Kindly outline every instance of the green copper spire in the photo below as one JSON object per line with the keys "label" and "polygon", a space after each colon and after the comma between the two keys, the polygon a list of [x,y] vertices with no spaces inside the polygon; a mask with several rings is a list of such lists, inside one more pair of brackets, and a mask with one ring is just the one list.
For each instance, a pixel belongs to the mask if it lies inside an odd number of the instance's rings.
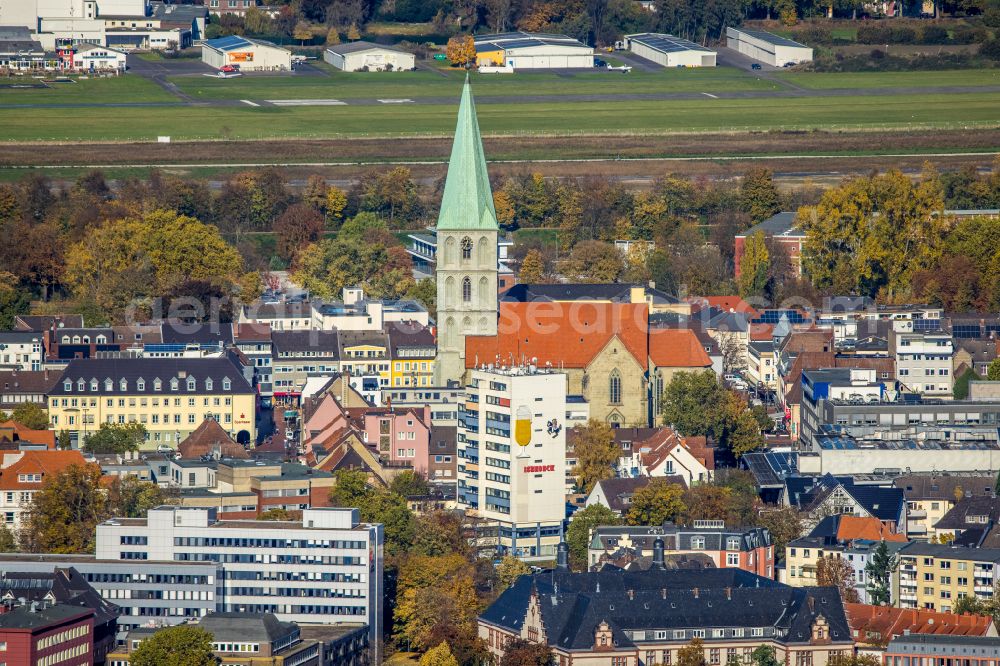
{"label": "green copper spire", "polygon": [[455,134],[437,226],[438,230],[486,229],[497,230],[498,226],[475,107],[467,74],[461,97]]}

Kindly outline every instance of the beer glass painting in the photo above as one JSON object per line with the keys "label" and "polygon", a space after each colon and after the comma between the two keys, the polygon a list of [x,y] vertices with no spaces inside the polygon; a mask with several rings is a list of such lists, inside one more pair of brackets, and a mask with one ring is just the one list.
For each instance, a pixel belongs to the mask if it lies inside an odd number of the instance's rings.
{"label": "beer glass painting", "polygon": [[525,449],[531,442],[532,431],[531,416],[531,410],[526,406],[522,405],[516,410],[514,435],[515,441],[521,448],[521,454],[526,455]]}

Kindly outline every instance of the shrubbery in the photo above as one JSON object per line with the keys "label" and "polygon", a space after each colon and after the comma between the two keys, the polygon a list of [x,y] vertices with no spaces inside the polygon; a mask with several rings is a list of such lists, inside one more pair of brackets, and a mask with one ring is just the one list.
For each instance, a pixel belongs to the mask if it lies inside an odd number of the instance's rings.
{"label": "shrubbery", "polygon": [[966,53],[921,54],[911,57],[906,57],[887,54],[884,50],[876,49],[867,54],[848,56],[842,54],[817,56],[813,64],[814,71],[825,72],[903,71],[923,71],[970,68],[984,65],[984,58],[993,61],[1000,61],[1000,40],[990,40],[981,47],[979,56]]}

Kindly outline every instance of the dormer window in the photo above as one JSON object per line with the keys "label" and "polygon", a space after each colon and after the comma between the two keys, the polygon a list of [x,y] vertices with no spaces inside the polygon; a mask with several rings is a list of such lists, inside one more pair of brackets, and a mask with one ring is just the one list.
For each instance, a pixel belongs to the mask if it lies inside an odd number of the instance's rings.
{"label": "dormer window", "polygon": [[102,335],[98,335],[95,340],[97,345],[98,344],[106,344],[107,340],[106,336]]}
{"label": "dormer window", "polygon": [[61,339],[61,343],[64,344],[69,344],[70,342],[70,338],[68,335],[64,335]]}
{"label": "dormer window", "polygon": [[136,380],[136,387],[137,391],[145,391],[145,383],[144,379],[140,378]]}
{"label": "dormer window", "polygon": [[231,382],[229,378],[224,378],[223,381],[223,390],[226,391],[230,391],[231,389]]}
{"label": "dormer window", "polygon": [[123,378],[124,379],[121,379],[119,383],[120,391],[125,392],[128,390],[128,384],[127,380]]}
{"label": "dormer window", "polygon": [[68,379],[64,381],[64,391],[69,392],[73,391],[72,390],[72,381]]}
{"label": "dormer window", "polygon": [[170,381],[170,387],[171,391],[177,391],[179,388],[179,380],[176,378],[172,378]]}
{"label": "dormer window", "polygon": [[154,379],[153,385],[154,391],[161,391],[162,389],[162,384],[161,379],[158,378]]}
{"label": "dormer window", "polygon": [[104,387],[106,392],[111,392],[113,389],[113,383],[111,379],[107,378],[104,383]]}
{"label": "dormer window", "polygon": [[73,335],[72,341],[74,344],[78,344],[82,341],[81,340],[80,336],[76,335],[74,337]]}
{"label": "dormer window", "polygon": [[92,379],[90,383],[90,388],[91,392],[97,392],[98,390],[98,382],[96,379]]}
{"label": "dormer window", "polygon": [[84,379],[80,378],[77,382],[77,390],[81,392],[85,390],[85,384],[86,384]]}
{"label": "dormer window", "polygon": [[83,344],[88,344],[90,343],[90,339],[88,335],[87,337],[86,335],[82,337],[82,340]]}
{"label": "dormer window", "polygon": [[208,391],[212,391],[213,389],[213,382],[211,378],[207,378],[205,381],[205,390]]}
{"label": "dormer window", "polygon": [[196,380],[192,377],[188,378],[186,383],[186,387],[188,391],[192,391],[196,390]]}

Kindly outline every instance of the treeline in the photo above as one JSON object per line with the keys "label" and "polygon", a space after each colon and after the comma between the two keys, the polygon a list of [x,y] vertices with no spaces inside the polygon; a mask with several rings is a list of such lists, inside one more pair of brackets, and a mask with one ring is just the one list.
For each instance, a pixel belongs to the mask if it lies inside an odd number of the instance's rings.
{"label": "treeline", "polygon": [[[313,45],[360,39],[372,22],[431,23],[435,33],[424,36],[442,42],[451,34],[466,32],[501,32],[515,29],[531,31],[564,33],[596,46],[611,45],[625,34],[646,31],[667,32],[700,42],[722,38],[726,26],[738,25],[745,19],[779,19],[784,25],[794,25],[801,19],[826,17],[831,9],[836,17],[868,16],[869,6],[862,0],[655,0],[653,11],[632,0],[296,0],[283,2],[274,16],[254,8],[244,16],[228,15],[213,19],[207,30],[209,38],[226,34],[251,34]],[[1000,24],[1000,4],[995,0],[951,0],[938,3],[938,11],[969,16],[983,15],[985,24]],[[915,0],[906,3],[908,15],[920,11]],[[972,34],[956,34],[951,40],[960,43]],[[942,40],[941,35],[931,30],[931,38]],[[864,43],[891,43],[884,40]],[[904,32],[894,33],[905,39]]]}
{"label": "treeline", "polygon": [[[949,209],[1000,209],[1000,167],[982,176],[972,168],[942,176],[930,169],[915,181],[897,171],[849,179],[840,186],[826,191],[816,205],[800,207],[796,218],[807,235],[803,250],[802,269],[811,284],[823,293],[868,295],[886,303],[929,302],[951,311],[990,310],[1000,309],[1000,228],[995,213],[959,216],[945,212]],[[741,283],[750,284],[745,295],[759,295],[767,289],[770,255],[761,245],[763,237],[750,237],[741,265]]]}

